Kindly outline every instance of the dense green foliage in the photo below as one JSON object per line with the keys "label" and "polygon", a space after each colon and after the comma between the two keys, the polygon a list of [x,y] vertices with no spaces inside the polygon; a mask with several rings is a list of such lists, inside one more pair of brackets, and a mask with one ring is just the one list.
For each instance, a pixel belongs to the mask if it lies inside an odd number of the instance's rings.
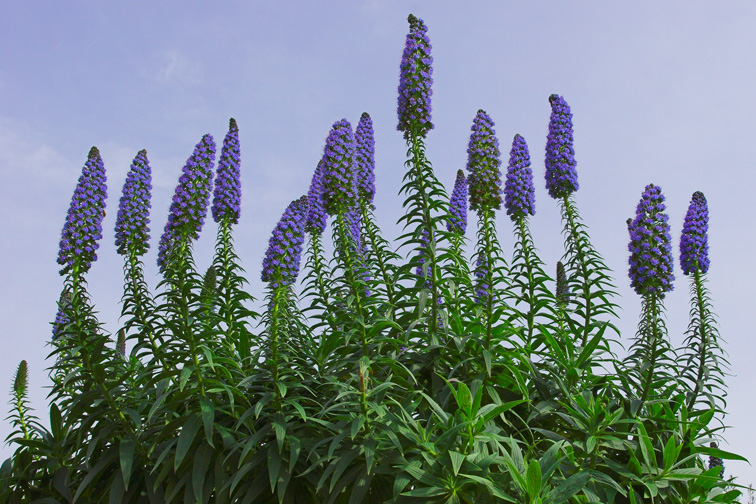
{"label": "dense green foliage", "polygon": [[[708,468],[708,457],[742,459],[710,446],[722,428],[723,359],[704,275],[696,273],[691,280],[691,320],[685,349],[671,349],[664,324],[662,296],[644,295],[642,319],[627,359],[613,354],[611,340],[619,338],[611,273],[594,247],[571,194],[558,199],[564,225],[564,283],[560,291],[538,254],[524,214],[514,220],[514,252],[501,248],[492,208],[480,211],[472,258],[466,256],[467,237],[447,230],[449,199],[426,154],[423,129],[410,125],[404,135],[408,150],[402,192],[405,210],[396,247],[382,236],[369,201],[359,202],[360,239],[358,244],[342,208],[331,217],[334,256],[325,256],[324,235],[309,233],[298,285],[272,279],[258,314],[234,248],[232,219],[219,219],[214,261],[207,270],[194,264],[190,233],[178,233],[157,288],[148,289],[139,255],[126,254],[121,336],[126,344],[105,333],[95,315],[78,259],[65,277],[64,321],[52,343],[49,430],[35,418],[26,403],[27,363],[18,368],[10,417],[15,452],[0,470],[0,498],[3,502],[86,503],[411,503],[687,503],[732,502],[740,495],[723,478],[719,467]],[[485,296],[477,288],[476,264],[485,264]]]}

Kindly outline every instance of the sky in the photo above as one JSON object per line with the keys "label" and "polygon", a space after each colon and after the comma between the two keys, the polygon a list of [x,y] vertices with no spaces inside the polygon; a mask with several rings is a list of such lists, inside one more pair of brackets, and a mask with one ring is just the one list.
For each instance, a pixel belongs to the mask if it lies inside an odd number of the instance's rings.
{"label": "sky", "polygon": [[[373,117],[376,147],[376,214],[387,238],[397,238],[402,199],[398,196],[407,148],[396,126],[397,84],[409,12],[426,21],[434,59],[433,124],[427,139],[427,154],[440,181],[451,191],[457,169],[465,168],[470,126],[478,109],[486,109],[496,125],[505,167],[513,135],[521,134],[529,144],[536,187],[536,212],[530,226],[544,262],[553,266],[563,253],[559,207],[544,190],[544,152],[552,93],[563,95],[573,111],[575,147],[580,188],[574,197],[593,243],[611,269],[620,296],[622,344],[631,345],[641,306],[627,279],[627,217],[631,217],[646,184],[660,184],[667,199],[676,263],[680,230],[693,191],[704,191],[710,207],[710,267],[708,282],[729,362],[725,448],[756,460],[756,439],[750,427],[756,413],[754,307],[756,227],[750,214],[756,182],[753,133],[756,129],[756,3],[747,1],[526,2],[509,0],[463,2],[441,1],[227,1],[210,8],[209,2],[5,2],[0,17],[0,216],[0,279],[0,403],[7,403],[16,366],[23,358],[29,362],[32,406],[45,417],[50,326],[63,282],[55,262],[60,234],[70,199],[91,145],[99,147],[108,175],[109,197],[99,257],[88,275],[89,291],[107,331],[118,329],[123,263],[115,251],[113,229],[123,180],[137,151],[146,148],[153,172],[152,247],[145,259],[149,285],[157,284],[156,248],[180,169],[204,133],[211,133],[220,147],[232,116],[239,122],[242,166],[242,214],[234,239],[253,294],[261,299],[260,267],[270,233],[289,202],[306,193],[332,123],[344,117],[355,125],[364,111]],[[673,347],[682,345],[689,307],[689,282],[677,265],[675,290],[666,297],[667,324]],[[216,227],[209,218],[195,251],[200,269],[210,263]],[[726,461],[726,472],[742,484],[756,483],[756,468],[744,462]],[[502,247],[512,254],[512,224],[503,212],[496,218]],[[0,439],[11,431],[7,422],[0,422]],[[0,460],[10,455],[10,448],[2,446]]]}

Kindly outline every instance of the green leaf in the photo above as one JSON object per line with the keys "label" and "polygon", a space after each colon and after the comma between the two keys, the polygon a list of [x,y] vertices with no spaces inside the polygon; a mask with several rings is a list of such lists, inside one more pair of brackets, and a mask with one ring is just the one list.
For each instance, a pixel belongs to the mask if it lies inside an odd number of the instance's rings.
{"label": "green leaf", "polygon": [[200,406],[206,439],[210,446],[214,446],[212,441],[213,435],[213,430],[215,414],[214,404],[207,397],[203,396],[200,399]]}
{"label": "green leaf", "polygon": [[214,450],[211,446],[203,443],[195,453],[192,474],[192,486],[194,491],[194,495],[197,502],[202,502],[203,490],[205,475],[211,461]]}
{"label": "green leaf", "polygon": [[453,470],[453,474],[456,476],[458,475],[460,467],[464,461],[465,457],[464,455],[455,451],[448,451],[451,461]]}
{"label": "green leaf", "polygon": [[202,423],[201,419],[199,417],[192,415],[184,424],[179,435],[174,462],[174,470],[177,471],[183,460],[189,450]]}
{"label": "green leaf", "polygon": [[135,435],[130,434],[121,439],[119,450],[120,456],[120,464],[123,481],[124,489],[128,491],[128,487],[131,475],[133,465],[136,442]]}
{"label": "green leaf", "polygon": [[544,504],[560,504],[566,501],[582,489],[590,478],[590,476],[588,472],[583,471],[575,474],[560,483],[554,490],[549,493],[548,497],[544,500]]}
{"label": "green leaf", "polygon": [[527,490],[531,500],[531,502],[535,502],[541,491],[542,477],[540,466],[537,460],[531,460],[528,466],[526,475],[527,481]]}

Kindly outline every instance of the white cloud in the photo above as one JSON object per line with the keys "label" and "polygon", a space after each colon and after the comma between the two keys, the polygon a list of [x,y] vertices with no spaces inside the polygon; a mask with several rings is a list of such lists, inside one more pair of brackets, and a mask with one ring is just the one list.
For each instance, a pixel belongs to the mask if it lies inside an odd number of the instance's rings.
{"label": "white cloud", "polygon": [[199,84],[202,80],[202,68],[200,63],[191,59],[179,51],[175,50],[167,50],[160,55],[160,66],[157,75],[158,80],[164,82],[178,84],[187,86]]}

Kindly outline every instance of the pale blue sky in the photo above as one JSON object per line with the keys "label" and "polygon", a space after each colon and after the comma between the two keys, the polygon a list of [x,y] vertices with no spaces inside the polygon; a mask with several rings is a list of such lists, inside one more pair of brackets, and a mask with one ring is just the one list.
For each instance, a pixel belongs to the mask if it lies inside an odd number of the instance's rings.
{"label": "pale blue sky", "polygon": [[[563,95],[573,109],[580,189],[575,198],[596,246],[612,269],[621,295],[623,342],[630,345],[640,306],[627,281],[626,218],[631,216],[646,183],[661,185],[667,198],[675,250],[691,193],[701,189],[709,200],[711,263],[709,284],[732,366],[727,416],[729,449],[756,459],[756,442],[750,427],[756,411],[753,308],[755,231],[750,214],[756,180],[754,162],[756,55],[756,6],[753,2],[637,1],[622,6],[610,2],[433,1],[226,2],[212,6],[207,2],[3,2],[0,19],[0,189],[2,281],[0,287],[1,353],[0,397],[8,398],[13,373],[19,360],[28,359],[33,403],[39,412],[45,405],[50,328],[62,282],[55,260],[60,232],[75,183],[91,145],[99,146],[108,174],[110,196],[100,257],[89,275],[90,290],[106,329],[117,329],[123,265],[114,251],[112,230],[123,180],[136,151],[147,148],[154,176],[152,248],[147,260],[150,283],[155,285],[155,250],[180,168],[202,135],[210,132],[220,144],[231,116],[239,122],[242,155],[243,207],[235,242],[256,296],[261,297],[260,266],[270,232],[288,202],[305,193],[331,123],[346,116],[354,125],[364,110],[372,114],[376,135],[377,214],[387,236],[395,238],[405,147],[395,117],[398,70],[410,11],[428,23],[434,58],[433,130],[428,136],[428,155],[440,180],[450,188],[457,169],[464,168],[471,121],[480,107],[494,119],[505,160],[515,132],[524,136],[530,147],[537,187],[537,215],[530,221],[536,243],[551,266],[563,253],[558,205],[548,198],[543,182],[543,158],[551,92]],[[668,326],[673,344],[680,345],[687,322],[689,285],[678,266],[675,291],[667,297]],[[199,266],[208,265],[216,226],[209,223],[197,248]],[[742,483],[756,482],[756,469],[744,463],[727,462],[727,473],[739,476]],[[503,214],[497,222],[504,250],[512,250],[511,225]],[[10,431],[3,421],[0,438]]]}

